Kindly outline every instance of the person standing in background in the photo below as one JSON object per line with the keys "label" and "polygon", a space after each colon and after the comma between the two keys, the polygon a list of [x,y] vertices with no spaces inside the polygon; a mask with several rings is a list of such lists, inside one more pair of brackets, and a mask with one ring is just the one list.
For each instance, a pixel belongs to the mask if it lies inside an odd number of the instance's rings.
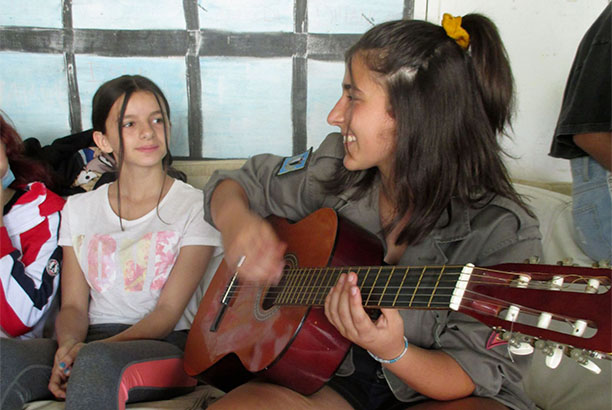
{"label": "person standing in background", "polygon": [[566,85],[559,117],[549,155],[558,158],[570,159],[572,178],[573,214],[576,239],[583,252],[595,261],[612,261],[612,136],[611,79],[612,75],[611,58],[611,47],[612,5],[609,3],[584,36],[578,48]]}

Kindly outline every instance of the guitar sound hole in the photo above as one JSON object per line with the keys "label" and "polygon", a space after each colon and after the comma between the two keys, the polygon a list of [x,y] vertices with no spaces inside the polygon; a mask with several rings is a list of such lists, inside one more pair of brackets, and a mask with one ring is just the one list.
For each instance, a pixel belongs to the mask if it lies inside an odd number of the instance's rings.
{"label": "guitar sound hole", "polygon": [[[283,275],[280,282],[277,285],[268,287],[264,292],[264,295],[262,303],[262,310],[268,310],[276,305],[277,297],[281,295],[286,283],[287,279],[285,275]],[[284,270],[286,271],[289,266],[287,264]]]}
{"label": "guitar sound hole", "polygon": [[275,300],[275,296],[278,290],[277,291],[277,286],[273,286],[275,287],[269,287],[265,293],[263,300],[262,307],[264,310],[268,310],[272,308],[274,305]]}

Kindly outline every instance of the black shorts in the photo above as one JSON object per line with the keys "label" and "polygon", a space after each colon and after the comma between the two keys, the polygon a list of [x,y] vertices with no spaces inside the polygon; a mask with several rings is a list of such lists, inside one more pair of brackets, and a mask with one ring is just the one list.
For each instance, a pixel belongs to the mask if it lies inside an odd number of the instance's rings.
{"label": "black shorts", "polygon": [[338,393],[353,406],[356,410],[393,410],[404,409],[408,407],[408,403],[403,403],[396,399],[389,387],[383,374],[381,365],[369,356],[365,350],[357,346],[353,346],[353,361],[355,364],[355,371],[352,375],[344,377],[340,376],[335,376],[326,384],[331,388]]}

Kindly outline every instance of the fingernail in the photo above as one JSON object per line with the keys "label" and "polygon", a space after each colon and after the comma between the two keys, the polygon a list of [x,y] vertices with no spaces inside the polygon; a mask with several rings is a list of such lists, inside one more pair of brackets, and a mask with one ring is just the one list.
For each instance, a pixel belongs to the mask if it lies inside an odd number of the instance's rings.
{"label": "fingernail", "polygon": [[64,362],[60,362],[59,365],[59,367],[63,369],[63,368],[67,367],[66,366]]}

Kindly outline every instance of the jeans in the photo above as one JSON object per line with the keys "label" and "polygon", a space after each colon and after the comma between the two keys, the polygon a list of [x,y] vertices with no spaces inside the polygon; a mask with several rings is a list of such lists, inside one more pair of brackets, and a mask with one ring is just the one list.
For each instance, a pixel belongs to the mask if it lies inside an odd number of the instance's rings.
{"label": "jeans", "polygon": [[612,174],[590,157],[585,156],[571,160],[571,166],[573,182],[573,213],[576,242],[586,255],[596,261],[612,261]]}

